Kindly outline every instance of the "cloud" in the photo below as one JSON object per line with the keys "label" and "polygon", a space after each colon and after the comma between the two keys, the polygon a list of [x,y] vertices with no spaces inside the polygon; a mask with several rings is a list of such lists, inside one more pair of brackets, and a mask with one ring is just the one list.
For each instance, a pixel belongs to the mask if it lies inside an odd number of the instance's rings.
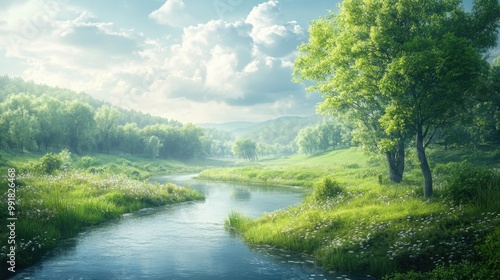
{"label": "cloud", "polygon": [[254,7],[245,20],[245,22],[252,25],[253,27],[250,35],[256,44],[260,52],[273,56],[282,56],[294,51],[296,47],[305,36],[303,29],[296,21],[284,22],[283,23],[279,2],[274,0],[272,0],[258,5]]}
{"label": "cloud", "polygon": [[287,24],[281,20],[281,12],[277,1],[269,1],[253,8],[244,21],[229,22],[222,20],[213,20],[203,24],[198,24],[184,28],[181,42],[170,47],[170,52],[155,71],[165,73],[150,86],[149,90],[161,92],[165,98],[184,98],[193,102],[204,101],[211,101],[228,104],[232,106],[252,106],[258,104],[270,104],[281,98],[289,97],[290,93],[302,90],[301,86],[291,83],[291,61],[296,46],[303,36],[302,28],[293,22]]}
{"label": "cloud", "polygon": [[101,87],[95,83],[105,71],[134,57],[139,49],[141,36],[134,33],[130,30],[118,28],[111,22],[102,22],[91,12],[56,1],[30,0],[9,6],[7,10],[0,12],[0,16],[3,20],[0,26],[0,48],[4,49],[7,57],[24,60],[28,66],[22,76],[27,79],[82,91],[94,92]]}
{"label": "cloud", "polygon": [[[23,61],[26,66],[22,74],[23,78],[51,85],[70,88],[77,91],[84,91],[98,98],[120,106],[185,121],[215,121],[223,119],[262,119],[278,117],[282,114],[313,114],[314,102],[303,93],[302,86],[290,82],[295,48],[304,35],[301,27],[294,22],[283,22],[279,3],[271,0],[256,6],[239,20],[228,21],[220,19],[187,25],[179,30],[180,36],[162,33],[165,36],[147,37],[138,30],[122,28],[115,22],[103,20],[92,11],[55,1],[30,0],[8,6],[0,15],[0,45],[7,57]],[[189,7],[181,0],[169,0],[147,16],[159,23],[178,26],[190,20],[182,17],[189,16]]]}
{"label": "cloud", "polygon": [[180,27],[189,25],[193,22],[193,18],[188,14],[186,10],[186,6],[182,0],[167,0],[160,8],[152,12],[149,17],[157,22],[157,23],[169,25],[175,27]]}
{"label": "cloud", "polygon": [[126,37],[122,35],[108,33],[104,30],[95,25],[84,25],[80,26],[75,26],[69,31],[65,32],[65,34],[60,37],[61,42],[70,46],[76,47],[90,53],[109,55],[130,54],[138,49],[138,42],[131,38]]}

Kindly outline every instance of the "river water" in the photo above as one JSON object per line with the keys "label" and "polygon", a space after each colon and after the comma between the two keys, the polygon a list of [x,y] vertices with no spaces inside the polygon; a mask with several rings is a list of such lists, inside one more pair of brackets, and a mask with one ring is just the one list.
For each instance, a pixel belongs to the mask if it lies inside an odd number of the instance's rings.
{"label": "river water", "polygon": [[168,181],[188,186],[205,194],[207,200],[141,210],[131,214],[127,214],[121,219],[89,229],[72,239],[63,242],[59,248],[32,267],[17,273],[13,279],[92,279],[100,280],[151,279],[238,279],[335,279],[356,278],[321,270],[316,266],[310,257],[266,247],[249,247],[238,237],[233,235],[224,229],[224,221],[232,210],[254,217],[260,216],[264,213],[300,203],[306,193],[300,188],[216,183],[191,180],[192,175],[174,175],[155,178],[156,181]]}

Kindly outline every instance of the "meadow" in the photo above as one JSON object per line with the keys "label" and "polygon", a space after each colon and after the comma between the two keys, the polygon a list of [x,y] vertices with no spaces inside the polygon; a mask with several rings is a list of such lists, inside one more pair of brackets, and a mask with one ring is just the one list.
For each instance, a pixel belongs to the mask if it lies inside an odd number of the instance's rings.
{"label": "meadow", "polygon": [[381,158],[368,157],[356,148],[334,151],[318,155],[301,155],[288,158],[245,164],[239,167],[206,170],[199,175],[202,179],[247,181],[263,183],[306,186],[311,189],[306,199],[299,205],[266,214],[256,219],[251,219],[238,213],[231,213],[226,221],[226,227],[241,236],[249,244],[268,245],[288,250],[310,254],[327,270],[347,272],[387,279],[498,279],[500,275],[500,178],[498,171],[500,156],[495,149],[484,147],[473,152],[460,150],[451,151],[433,150],[431,156],[435,182],[435,195],[430,201],[424,200],[420,172],[414,156],[410,154],[407,159],[405,177],[402,183],[397,184],[389,182],[384,162]]}
{"label": "meadow", "polygon": [[[9,183],[14,183],[16,199],[13,211],[15,219],[16,270],[30,265],[39,260],[43,255],[57,246],[60,240],[73,237],[88,227],[98,225],[110,220],[120,218],[123,214],[145,208],[204,199],[203,195],[191,189],[170,184],[150,183],[144,179],[152,175],[186,171],[194,172],[202,167],[190,167],[179,162],[159,160],[149,160],[105,155],[74,157],[66,151],[56,154],[43,155],[37,154],[15,154],[3,155],[8,161],[3,163],[0,169],[2,173],[1,191],[7,199],[7,190]],[[2,246],[0,256],[2,273],[6,273],[9,233],[7,227],[1,227],[0,232]],[[8,217],[8,200],[3,198],[0,202],[0,219],[5,221]],[[15,174],[14,180],[9,180],[8,174]]]}

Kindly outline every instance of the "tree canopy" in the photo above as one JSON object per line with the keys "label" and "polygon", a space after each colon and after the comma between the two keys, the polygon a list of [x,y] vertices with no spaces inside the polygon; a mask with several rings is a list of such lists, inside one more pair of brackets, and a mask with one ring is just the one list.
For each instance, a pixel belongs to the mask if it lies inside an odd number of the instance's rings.
{"label": "tree canopy", "polygon": [[371,140],[386,151],[402,150],[404,159],[404,142],[408,135],[414,135],[416,148],[424,180],[424,193],[427,198],[432,197],[432,176],[425,150],[437,130],[451,124],[476,93],[488,70],[485,58],[486,51],[495,46],[499,28],[500,8],[497,0],[476,0],[471,12],[466,12],[458,0],[344,0],[340,6],[339,12],[312,22],[309,42],[299,46],[300,53],[295,62],[294,76],[296,81],[310,80],[316,82],[309,90],[321,93],[325,99],[320,107],[321,111],[329,113],[346,113],[358,122],[358,127],[363,126],[375,134]]}
{"label": "tree canopy", "polygon": [[257,159],[257,155],[256,150],[257,146],[256,142],[253,141],[249,139],[247,139],[239,138],[234,144],[232,149],[234,154],[237,156],[246,160],[252,161]]}

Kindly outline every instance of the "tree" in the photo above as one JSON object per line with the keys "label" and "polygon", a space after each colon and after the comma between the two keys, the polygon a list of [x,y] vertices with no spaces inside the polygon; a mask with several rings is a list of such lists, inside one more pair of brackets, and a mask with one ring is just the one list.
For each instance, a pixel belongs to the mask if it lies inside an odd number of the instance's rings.
{"label": "tree", "polygon": [[90,149],[90,147],[93,143],[93,139],[92,134],[94,130],[95,125],[94,118],[94,112],[92,107],[86,103],[75,100],[71,101],[73,102],[68,102],[65,104],[66,110],[65,114],[66,118],[66,133],[70,149],[74,151],[79,152],[83,149]]}
{"label": "tree", "polygon": [[132,155],[138,154],[142,152],[145,145],[141,134],[141,130],[139,128],[136,123],[128,123],[119,129],[121,133],[120,138],[121,143],[120,144],[122,149]]}
{"label": "tree", "polygon": [[[356,58],[352,46],[356,44],[357,38],[349,33],[358,32],[360,37],[366,37],[369,30],[369,26],[362,29],[358,28],[351,31],[342,18],[350,15],[341,14],[337,16],[331,15],[326,18],[313,21],[310,30],[310,38],[308,44],[302,44],[299,48],[299,55],[294,63],[294,82],[301,82],[306,79],[317,82],[306,90],[320,92],[325,99],[318,109],[320,113],[336,115],[343,119],[346,124],[355,128],[352,134],[353,140],[361,143],[364,149],[370,151],[379,151],[385,153],[388,163],[390,179],[395,182],[400,182],[403,178],[406,132],[402,131],[391,133],[386,132],[379,121],[389,101],[387,97],[381,97],[378,82],[382,76],[381,69],[375,65],[363,77],[354,62]],[[369,25],[374,16],[365,19],[365,24]],[[358,18],[359,14],[353,17]]]}
{"label": "tree", "polygon": [[312,125],[301,130],[297,136],[295,140],[299,148],[299,152],[307,154],[311,154],[317,151],[318,151],[320,139],[319,138],[314,127]]}
{"label": "tree", "polygon": [[9,127],[9,134],[11,138],[13,145],[17,146],[21,153],[26,148],[30,149],[31,148],[36,147],[35,140],[36,137],[39,132],[39,124],[35,116],[30,115],[25,108],[21,107],[13,111],[8,112],[7,114],[10,120]]}
{"label": "tree", "polygon": [[256,152],[257,146],[256,142],[253,141],[249,139],[238,139],[233,145],[232,149],[234,154],[240,158],[242,158],[246,160],[252,161],[257,159],[257,155]]}
{"label": "tree", "polygon": [[192,158],[196,156],[201,156],[203,153],[203,148],[202,144],[201,139],[204,135],[204,130],[201,128],[189,123],[184,125],[179,131],[180,135],[180,140],[182,143],[179,155],[180,158],[187,159]]}
{"label": "tree", "polygon": [[459,0],[345,0],[342,4],[338,15],[333,15],[315,22],[311,28],[311,41],[322,48],[312,48],[304,44],[300,49],[301,54],[296,62],[296,74],[301,80],[305,78],[320,82],[311,88],[322,93],[325,99],[322,107],[328,110],[352,110],[368,108],[368,117],[358,117],[359,121],[373,120],[387,136],[385,141],[378,140],[378,144],[390,148],[405,145],[401,142],[409,132],[415,136],[415,146],[424,180],[424,196],[429,199],[432,195],[432,176],[427,157],[426,150],[437,130],[451,123],[463,108],[467,106],[487,68],[482,54],[495,45],[498,33],[500,10],[498,0],[476,0],[470,13],[465,12]]}
{"label": "tree", "polygon": [[164,146],[163,145],[159,137],[153,135],[148,138],[146,142],[146,146],[149,153],[152,157],[154,160],[159,154],[160,148]]}
{"label": "tree", "polygon": [[48,146],[55,147],[63,143],[64,140],[62,136],[64,131],[63,126],[64,119],[63,104],[59,101],[47,95],[44,95],[36,99],[36,113],[38,117],[38,121],[40,125],[40,132],[37,137],[38,148],[40,149],[43,145],[47,151]]}
{"label": "tree", "polygon": [[322,152],[326,151],[330,149],[335,149],[344,143],[342,135],[345,129],[338,123],[332,120],[325,120],[318,124],[313,126],[309,126],[301,130],[298,134],[295,140],[299,148],[299,151],[303,153],[310,154],[317,152]]}
{"label": "tree", "polygon": [[105,105],[98,108],[95,114],[94,118],[96,127],[95,126],[96,136],[96,143],[99,150],[108,153],[114,136],[116,136],[118,119],[121,113],[118,110],[107,105]]}
{"label": "tree", "polygon": [[35,140],[40,131],[40,126],[38,120],[34,114],[32,98],[28,95],[24,93],[16,95],[10,95],[2,105],[2,109],[4,112],[2,117],[6,125],[5,129],[7,130],[10,142],[10,147],[17,147],[20,151],[24,151],[26,149],[31,149],[36,147]]}

